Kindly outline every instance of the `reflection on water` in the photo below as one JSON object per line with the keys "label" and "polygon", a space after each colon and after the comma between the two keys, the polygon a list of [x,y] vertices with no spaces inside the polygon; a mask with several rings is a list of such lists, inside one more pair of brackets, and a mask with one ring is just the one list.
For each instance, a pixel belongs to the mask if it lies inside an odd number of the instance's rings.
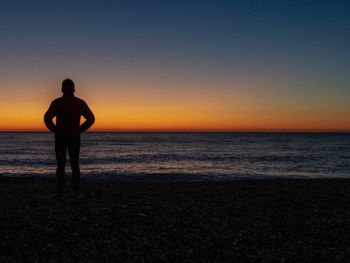
{"label": "reflection on water", "polygon": [[[83,176],[124,179],[133,178],[176,180],[229,179],[244,177],[347,177],[350,173],[350,134],[264,134],[242,133],[87,133],[82,135],[81,166]],[[55,172],[55,163],[53,143],[54,138],[52,134],[46,133],[0,133],[0,176],[53,176]]]}

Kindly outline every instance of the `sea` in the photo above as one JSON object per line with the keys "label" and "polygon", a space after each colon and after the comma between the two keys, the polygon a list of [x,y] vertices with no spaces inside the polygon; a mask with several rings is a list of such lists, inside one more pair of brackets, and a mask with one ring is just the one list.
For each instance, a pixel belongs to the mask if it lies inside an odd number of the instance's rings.
{"label": "sea", "polygon": [[[81,148],[80,161],[82,178],[94,180],[106,180],[177,181],[234,180],[238,179],[327,178],[350,178],[350,133],[194,133],[164,133],[88,132],[81,135]],[[50,133],[28,132],[0,132],[0,177],[54,177],[56,165],[54,146],[54,135]],[[67,177],[70,173],[70,166],[67,158]]]}

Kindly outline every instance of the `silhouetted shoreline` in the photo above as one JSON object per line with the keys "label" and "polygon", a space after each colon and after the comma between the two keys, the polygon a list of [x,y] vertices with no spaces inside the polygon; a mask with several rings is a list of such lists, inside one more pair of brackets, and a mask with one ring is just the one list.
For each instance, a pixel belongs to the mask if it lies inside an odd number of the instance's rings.
{"label": "silhouetted shoreline", "polygon": [[240,180],[228,182],[116,182],[82,181],[82,191],[85,195],[81,200],[72,197],[69,183],[64,200],[56,199],[51,195],[55,193],[55,182],[51,179],[22,178],[18,179],[0,178],[0,221],[1,225],[0,262],[27,261],[47,261],[55,259],[65,262],[78,261],[109,261],[113,260],[126,261],[134,260],[191,261],[276,261],[291,260],[301,262],[306,261],[333,262],[349,258],[350,214],[348,207],[350,200],[350,180],[346,179],[270,180]]}

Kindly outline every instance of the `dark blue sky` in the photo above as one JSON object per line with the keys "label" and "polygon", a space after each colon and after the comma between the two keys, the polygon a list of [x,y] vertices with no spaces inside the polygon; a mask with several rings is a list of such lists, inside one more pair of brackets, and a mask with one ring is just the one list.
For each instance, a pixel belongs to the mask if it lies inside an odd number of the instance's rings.
{"label": "dark blue sky", "polygon": [[20,54],[29,55],[54,55],[50,52],[58,52],[63,55],[62,59],[68,58],[72,51],[82,55],[91,54],[99,57],[120,56],[126,57],[141,56],[156,58],[163,56],[182,59],[190,55],[196,60],[203,58],[210,60],[222,59],[231,63],[231,59],[244,60],[265,59],[271,57],[295,57],[302,58],[306,56],[322,60],[331,57],[340,62],[349,55],[350,3],[346,1],[6,1],[2,1],[0,12],[2,39],[2,47],[7,50],[7,56]]}

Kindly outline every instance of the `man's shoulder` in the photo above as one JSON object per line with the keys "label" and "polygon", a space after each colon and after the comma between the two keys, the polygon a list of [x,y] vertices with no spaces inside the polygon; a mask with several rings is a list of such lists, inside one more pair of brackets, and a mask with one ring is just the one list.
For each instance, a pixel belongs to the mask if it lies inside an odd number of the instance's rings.
{"label": "man's shoulder", "polygon": [[52,101],[52,104],[56,104],[61,102],[62,101],[62,97],[59,97],[55,99]]}
{"label": "man's shoulder", "polygon": [[84,100],[80,98],[75,96],[74,99],[77,103],[85,104],[84,103],[86,102]]}

